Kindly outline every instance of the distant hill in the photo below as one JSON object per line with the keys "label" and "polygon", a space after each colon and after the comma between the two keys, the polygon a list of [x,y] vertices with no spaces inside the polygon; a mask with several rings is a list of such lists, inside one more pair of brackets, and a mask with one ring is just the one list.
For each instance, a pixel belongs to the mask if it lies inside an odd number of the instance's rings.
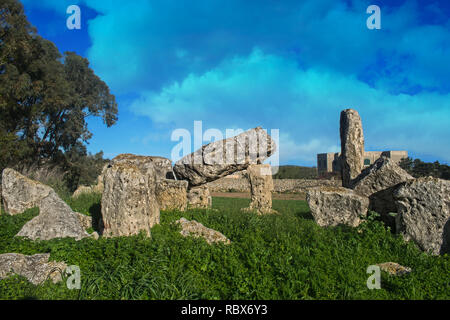
{"label": "distant hill", "polygon": [[309,167],[289,165],[279,166],[279,170],[277,174],[272,177],[275,179],[316,179],[318,178],[317,169],[316,167]]}

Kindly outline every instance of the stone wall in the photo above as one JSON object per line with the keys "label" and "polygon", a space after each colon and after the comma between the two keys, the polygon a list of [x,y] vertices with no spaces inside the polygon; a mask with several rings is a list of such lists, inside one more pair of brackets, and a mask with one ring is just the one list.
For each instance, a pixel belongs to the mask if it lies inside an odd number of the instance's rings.
{"label": "stone wall", "polygon": [[[273,179],[274,187],[274,191],[281,193],[287,192],[288,193],[304,193],[308,189],[313,187],[324,186],[335,186],[337,187],[342,185],[341,180],[317,180],[313,179],[309,180],[305,179]],[[247,179],[243,178],[224,178],[208,183],[207,185],[211,192],[250,192],[250,185]]]}

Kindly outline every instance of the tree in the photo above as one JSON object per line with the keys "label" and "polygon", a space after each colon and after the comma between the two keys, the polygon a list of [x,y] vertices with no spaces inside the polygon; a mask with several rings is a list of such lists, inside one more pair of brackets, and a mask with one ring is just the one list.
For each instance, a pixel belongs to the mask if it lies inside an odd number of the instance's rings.
{"label": "tree", "polygon": [[402,159],[399,164],[400,166],[415,178],[429,176],[450,180],[450,167],[444,164],[440,164],[437,160],[433,163],[426,163],[419,159],[414,159],[407,157],[409,158]]}
{"label": "tree", "polygon": [[110,94],[108,86],[97,76],[89,66],[89,61],[73,52],[67,52],[62,56],[53,43],[40,37],[25,16],[22,4],[16,0],[0,0],[0,133],[1,137],[0,142],[10,149],[17,145],[27,156],[22,155],[22,160],[37,161],[41,159],[62,159],[71,156],[76,152],[86,155],[85,143],[93,136],[88,129],[86,119],[91,116],[101,117],[108,128],[116,123],[118,110],[114,95]]}

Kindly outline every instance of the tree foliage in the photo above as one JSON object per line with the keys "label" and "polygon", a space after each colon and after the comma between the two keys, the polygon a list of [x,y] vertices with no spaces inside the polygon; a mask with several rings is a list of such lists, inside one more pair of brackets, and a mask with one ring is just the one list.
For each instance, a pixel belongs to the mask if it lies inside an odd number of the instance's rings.
{"label": "tree foliage", "polygon": [[424,162],[419,159],[413,159],[409,157],[408,158],[402,159],[400,163],[400,166],[414,177],[416,178],[421,177],[430,176],[443,179],[450,180],[450,166],[444,164],[440,164],[438,161],[431,163]]}
{"label": "tree foliage", "polygon": [[51,159],[58,162],[72,163],[74,159],[87,155],[85,143],[93,136],[89,130],[86,121],[88,117],[101,117],[108,128],[117,122],[117,104],[107,85],[97,76],[89,66],[89,61],[73,52],[66,52],[62,55],[53,43],[39,36],[36,29],[27,21],[22,4],[16,0],[0,0],[0,146],[2,151],[0,155],[0,169],[13,163],[22,162],[36,163],[44,159]]}

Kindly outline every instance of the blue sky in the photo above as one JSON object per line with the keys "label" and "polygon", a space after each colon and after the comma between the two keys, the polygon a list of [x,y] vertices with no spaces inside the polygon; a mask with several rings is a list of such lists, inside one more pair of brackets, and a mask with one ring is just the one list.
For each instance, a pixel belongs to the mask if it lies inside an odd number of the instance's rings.
{"label": "blue sky", "polygon": [[[89,119],[89,127],[94,135],[87,149],[93,153],[103,150],[108,158],[124,152],[170,157],[172,148],[178,143],[170,140],[174,129],[183,128],[193,132],[194,121],[203,120],[203,129],[216,128],[220,130],[261,126],[266,129],[280,129],[280,164],[316,165],[316,153],[339,151],[339,114],[342,109],[351,108],[358,110],[362,118],[367,150],[408,150],[411,156],[428,161],[450,162],[450,125],[450,1],[307,0],[303,1],[247,0],[137,0],[129,1],[107,0],[23,0],[27,16],[42,36],[54,42],[61,51],[74,51],[88,58],[94,71],[109,85],[119,104],[119,121],[114,127],[106,128],[99,119]],[[83,21],[81,30],[67,30],[66,25],[66,8],[72,4],[79,4]],[[368,30],[366,7],[376,3],[381,9],[381,30]]]}

